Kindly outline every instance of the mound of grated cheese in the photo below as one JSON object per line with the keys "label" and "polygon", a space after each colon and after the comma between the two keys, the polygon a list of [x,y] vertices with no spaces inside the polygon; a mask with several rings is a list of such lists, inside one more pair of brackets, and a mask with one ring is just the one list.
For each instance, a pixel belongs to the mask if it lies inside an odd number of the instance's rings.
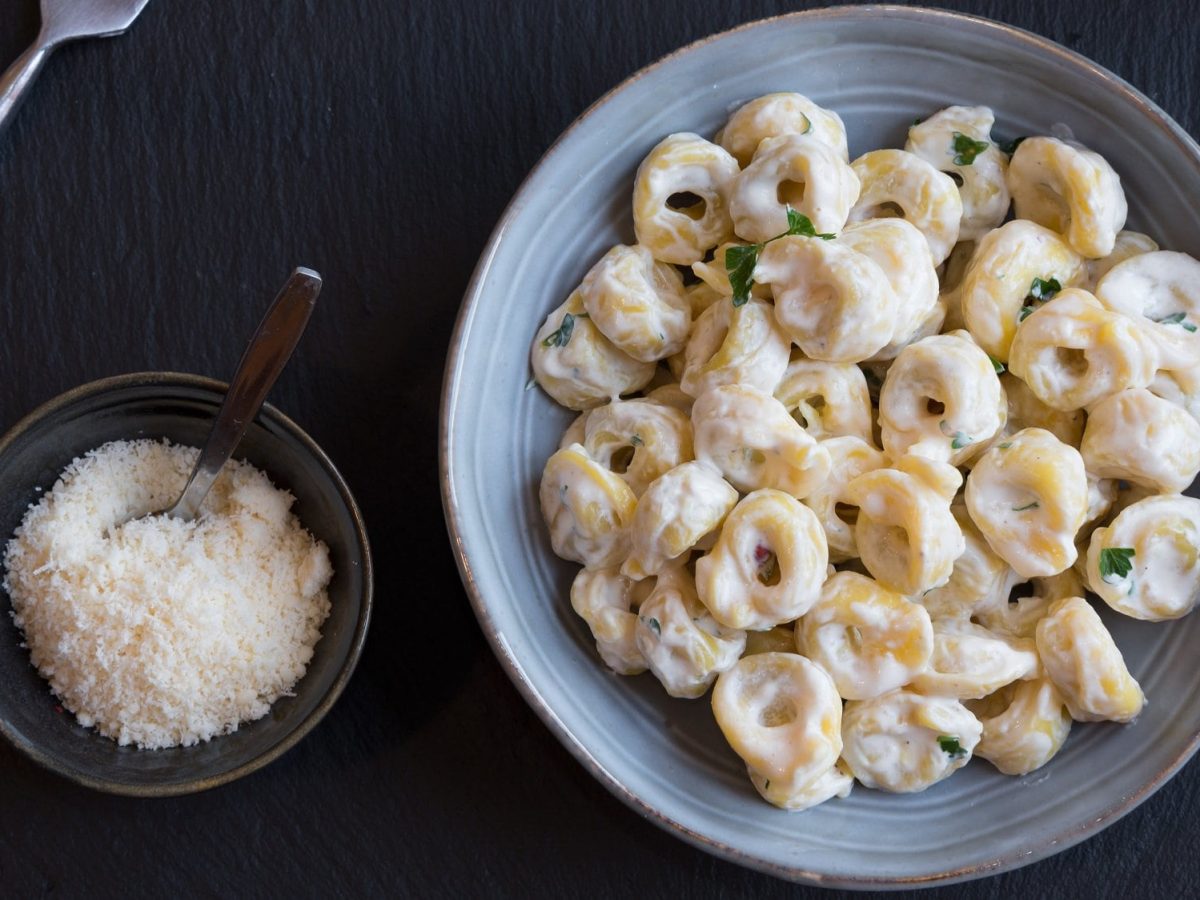
{"label": "mound of grated cheese", "polygon": [[326,590],[332,574],[327,547],[307,533],[290,510],[294,498],[246,462],[228,462],[195,521],[185,522],[164,517],[134,518],[171,505],[181,492],[199,451],[165,442],[142,440],[111,442],[70,463],[50,491],[30,509],[4,551],[5,586],[35,667],[78,721],[123,744],[152,749],[194,744],[236,730],[239,724],[259,718],[304,675],[330,606]]}

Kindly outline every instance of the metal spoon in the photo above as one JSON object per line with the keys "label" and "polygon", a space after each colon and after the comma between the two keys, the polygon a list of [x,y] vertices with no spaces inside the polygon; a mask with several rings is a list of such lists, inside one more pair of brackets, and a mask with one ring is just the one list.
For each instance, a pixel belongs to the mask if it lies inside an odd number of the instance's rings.
{"label": "metal spoon", "polygon": [[133,23],[149,0],[41,0],[41,29],[33,45],[22,54],[0,78],[0,130],[21,102],[49,54],[60,44],[83,38],[115,36],[124,32]]}
{"label": "metal spoon", "polygon": [[307,268],[297,268],[285,284],[262,320],[242,357],[205,445],[186,486],[175,505],[152,514],[187,520],[195,518],[204,499],[225,463],[231,456],[293,352],[308,322],[322,284],[320,274]]}

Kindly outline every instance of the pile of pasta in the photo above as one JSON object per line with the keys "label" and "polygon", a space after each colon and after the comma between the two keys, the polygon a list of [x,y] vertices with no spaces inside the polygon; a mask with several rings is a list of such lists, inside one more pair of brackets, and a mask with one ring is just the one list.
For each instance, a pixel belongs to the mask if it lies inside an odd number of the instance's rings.
{"label": "pile of pasta", "polygon": [[1022,775],[1046,764],[1064,744],[1073,720],[1131,722],[1146,701],[1087,593],[1136,620],[1168,620],[1189,613],[1200,594],[1200,501],[1181,495],[1200,469],[1200,262],[1123,228],[1128,206],[1118,175],[1100,155],[1070,140],[1038,135],[1002,147],[993,140],[991,109],[953,106],[911,125],[904,149],[875,149],[850,162],[842,120],[799,94],[779,92],[742,105],[712,141],[691,133],[672,134],[654,147],[637,171],[632,201],[637,244],[609,249],[538,331],[531,350],[535,379],[555,401],[580,413],[545,466],[539,498],[556,555],[583,565],[570,588],[570,603],[591,629],[600,657],[617,674],[651,672],[674,698],[710,697],[717,724],[767,802],[796,811],[848,793],[853,783],[893,792],[923,791],[979,755],[1005,774]]}

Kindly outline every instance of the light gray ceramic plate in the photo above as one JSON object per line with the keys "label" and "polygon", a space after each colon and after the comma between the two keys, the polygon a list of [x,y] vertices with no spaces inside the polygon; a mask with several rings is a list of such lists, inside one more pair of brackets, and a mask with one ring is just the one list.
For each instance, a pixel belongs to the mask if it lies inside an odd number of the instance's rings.
{"label": "light gray ceramic plate", "polygon": [[1082,841],[1133,808],[1167,780],[1195,751],[1200,730],[1200,668],[1195,665],[1200,616],[1161,626],[1107,617],[1130,666],[1150,701],[1135,726],[1076,725],[1064,750],[1049,765],[1025,778],[1004,778],[980,760],[925,793],[902,797],[856,788],[849,798],[793,815],[760,801],[716,727],[707,701],[670,700],[651,676],[617,678],[600,665],[585,627],[569,609],[568,591],[574,568],[552,555],[535,497],[541,469],[571,417],[538,390],[528,390],[528,348],[535,330],[608,246],[633,240],[629,207],[633,174],[640,160],[664,135],[681,130],[711,135],[738,104],[769,91],[797,90],[841,114],[847,126],[852,157],[871,148],[902,145],[910,121],[949,104],[985,104],[996,110],[998,138],[1046,132],[1061,123],[1110,160],[1122,178],[1130,203],[1130,227],[1148,232],[1164,246],[1200,255],[1200,148],[1149,100],[1112,74],[1049,41],[994,22],[938,11],[889,7],[827,9],[755,23],[687,47],[632,77],[588,110],[555,144],[521,187],[484,252],[462,307],[448,362],[442,413],[442,475],[446,513],[461,572],[482,627],[520,691],[563,743],[611,791],[646,817],[717,855],[790,879],[840,886],[901,887],[968,879],[1017,867]]}

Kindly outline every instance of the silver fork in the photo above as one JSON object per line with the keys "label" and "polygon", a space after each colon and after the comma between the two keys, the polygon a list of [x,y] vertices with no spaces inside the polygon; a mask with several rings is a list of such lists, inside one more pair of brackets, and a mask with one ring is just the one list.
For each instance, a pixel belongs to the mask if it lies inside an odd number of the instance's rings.
{"label": "silver fork", "polygon": [[24,97],[50,53],[61,44],[82,38],[115,36],[125,32],[147,4],[149,0],[41,0],[41,29],[33,45],[22,54],[0,78],[0,130],[2,130]]}

